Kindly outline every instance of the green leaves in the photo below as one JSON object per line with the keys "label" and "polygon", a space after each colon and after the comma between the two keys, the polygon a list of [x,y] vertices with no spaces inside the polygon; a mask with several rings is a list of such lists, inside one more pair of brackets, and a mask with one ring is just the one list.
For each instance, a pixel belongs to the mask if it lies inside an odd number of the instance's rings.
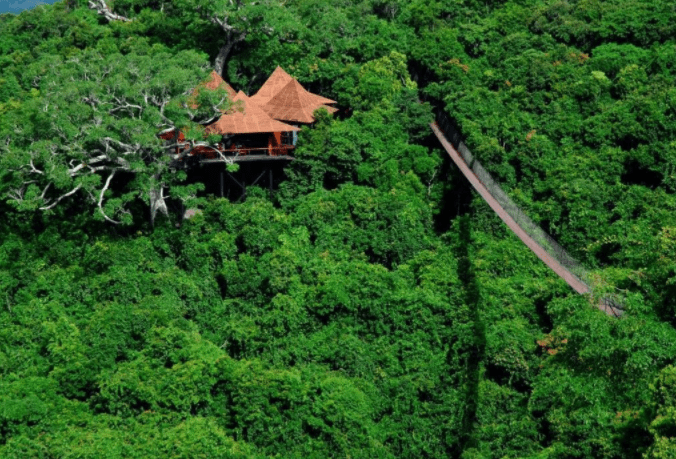
{"label": "green leaves", "polygon": [[[104,55],[91,51],[73,58],[52,60],[49,71],[38,62],[31,66],[41,87],[40,96],[14,111],[13,125],[6,126],[4,133],[10,140],[8,151],[0,160],[4,168],[9,169],[7,199],[21,210],[51,210],[67,198],[89,200],[99,218],[111,221],[122,219],[129,223],[133,219],[126,208],[130,201],[140,198],[149,203],[154,190],[169,186],[177,181],[177,175],[167,174],[172,159],[161,146],[157,133],[166,128],[191,126],[201,119],[211,117],[228,104],[225,91],[200,92],[195,109],[188,105],[189,91],[206,77],[207,67],[203,57],[193,52],[169,54],[159,46],[148,54]],[[116,185],[122,174],[133,174],[136,187],[127,190]]]}
{"label": "green leaves", "polygon": [[[109,5],[132,21],[109,23],[80,0],[0,18],[0,214],[0,457],[9,457],[356,457],[673,457],[673,321],[676,293],[674,101],[673,7],[667,2],[552,2],[290,1],[236,2],[117,0]],[[338,117],[319,110],[315,126],[303,129],[280,191],[270,200],[263,189],[252,190],[244,203],[198,197],[205,185],[176,170],[156,133],[176,126],[190,139],[203,139],[202,122],[229,105],[222,91],[193,91],[210,69],[208,56],[223,65],[229,82],[250,93],[280,63],[312,91],[338,100]],[[607,318],[545,269],[478,198],[470,198],[465,183],[428,139],[431,107],[417,102],[419,86],[411,81],[409,69],[416,69],[426,95],[444,103],[473,151],[532,218],[597,270],[598,280],[630,290],[623,320]],[[154,233],[144,235],[143,225],[111,229],[109,221],[132,223],[167,196],[200,213],[180,225],[158,221]]]}

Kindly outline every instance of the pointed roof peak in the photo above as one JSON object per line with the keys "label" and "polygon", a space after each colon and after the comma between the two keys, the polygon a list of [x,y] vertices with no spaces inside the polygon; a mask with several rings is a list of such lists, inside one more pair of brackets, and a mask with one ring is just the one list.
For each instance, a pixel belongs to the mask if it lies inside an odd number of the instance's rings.
{"label": "pointed roof peak", "polygon": [[294,78],[280,66],[278,65],[272,73],[268,79],[272,79],[273,81],[277,80],[282,81],[287,81]]}
{"label": "pointed roof peak", "polygon": [[253,101],[262,106],[266,105],[273,98],[292,81],[296,82],[303,92],[310,96],[314,104],[334,104],[336,101],[308,92],[298,81],[286,72],[281,66],[277,66],[273,72],[256,94],[251,97]]}
{"label": "pointed roof peak", "polygon": [[262,107],[272,118],[287,121],[292,121],[309,124],[315,121],[313,115],[314,110],[321,108],[325,108],[331,113],[337,111],[335,108],[324,105],[320,99],[328,100],[307,92],[297,80],[293,79],[283,87]]}
{"label": "pointed roof peak", "polygon": [[235,97],[236,93],[234,89],[226,82],[222,78],[218,73],[212,70],[208,80],[201,82],[193,89],[188,102],[190,107],[193,109],[197,109],[196,99],[200,88],[205,88],[212,91],[220,88],[225,90],[231,100]]}
{"label": "pointed roof peak", "polygon": [[251,98],[259,105],[264,105],[273,97],[277,94],[277,92],[293,79],[281,66],[277,66],[276,68],[256,94]]}
{"label": "pointed roof peak", "polygon": [[235,90],[213,69],[210,75],[209,80],[203,83],[206,88],[211,90],[215,90],[219,88],[222,88],[226,90],[230,98],[234,98],[236,94]]}

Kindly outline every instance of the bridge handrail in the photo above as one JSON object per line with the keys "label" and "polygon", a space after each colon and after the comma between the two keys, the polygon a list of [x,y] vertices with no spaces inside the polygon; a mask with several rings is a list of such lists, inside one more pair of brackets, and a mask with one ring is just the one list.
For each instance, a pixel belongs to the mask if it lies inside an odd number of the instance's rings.
{"label": "bridge handrail", "polygon": [[[480,184],[495,201],[509,218],[500,215],[499,209],[494,209],[508,225],[546,264],[574,288],[579,293],[593,293],[591,278],[587,269],[573,257],[548,234],[529,218],[511,198],[507,195],[499,184],[474,156],[462,140],[460,133],[453,125],[446,113],[439,111],[436,124],[439,131],[437,135],[441,134],[457,153],[460,159],[480,183]],[[598,300],[598,308],[610,315],[621,316],[623,307],[623,301],[620,295],[605,295]],[[508,220],[512,220],[518,228],[513,228]],[[462,172],[472,181],[465,170],[461,167]],[[538,252],[538,248],[545,252],[548,256]],[[475,187],[481,193],[476,184],[472,183]],[[519,230],[526,234],[519,234]],[[453,152],[447,151],[452,156]],[[538,247],[533,247],[533,242]]]}

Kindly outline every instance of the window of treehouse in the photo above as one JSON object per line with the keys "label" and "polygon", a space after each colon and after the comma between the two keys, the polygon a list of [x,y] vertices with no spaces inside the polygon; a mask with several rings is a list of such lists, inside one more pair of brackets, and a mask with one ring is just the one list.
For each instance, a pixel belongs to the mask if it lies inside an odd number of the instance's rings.
{"label": "window of treehouse", "polygon": [[297,132],[293,131],[294,132],[282,132],[281,135],[281,143],[282,145],[286,145],[295,146],[297,142]]}

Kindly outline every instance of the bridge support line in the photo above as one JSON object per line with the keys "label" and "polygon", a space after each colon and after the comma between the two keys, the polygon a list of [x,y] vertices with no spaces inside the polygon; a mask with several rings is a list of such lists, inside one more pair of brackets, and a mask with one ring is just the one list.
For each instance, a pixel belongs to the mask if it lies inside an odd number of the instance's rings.
{"label": "bridge support line", "polygon": [[[436,123],[430,125],[434,133],[450,157],[474,188],[510,229],[528,247],[554,272],[579,294],[586,294],[591,292],[589,286],[572,273],[551,256],[534,240],[524,231],[491,194],[486,187],[474,173],[455,148],[449,141]],[[610,316],[620,316],[622,311],[614,307],[607,302],[603,300],[596,306]]]}

